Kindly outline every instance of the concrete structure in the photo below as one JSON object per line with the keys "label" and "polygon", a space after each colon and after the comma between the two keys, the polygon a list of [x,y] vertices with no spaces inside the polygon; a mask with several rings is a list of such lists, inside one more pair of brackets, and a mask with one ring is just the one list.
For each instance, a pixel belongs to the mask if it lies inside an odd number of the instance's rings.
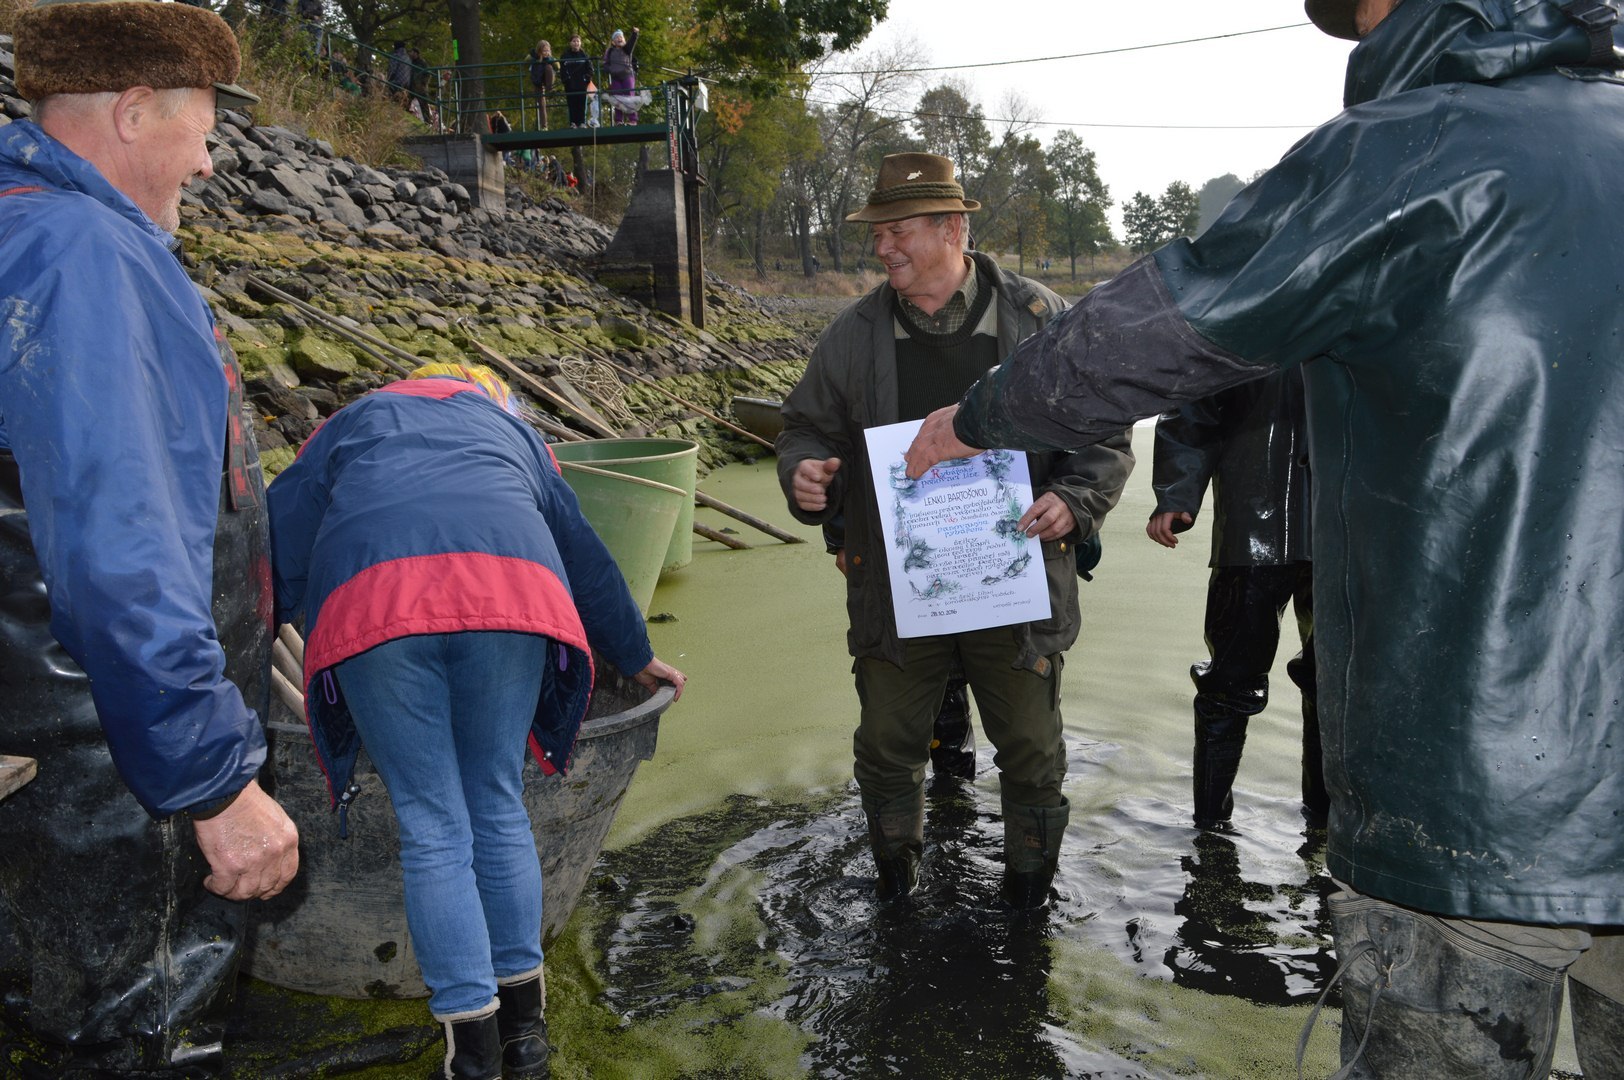
{"label": "concrete structure", "polygon": [[643,304],[702,327],[703,323],[702,300],[696,312],[692,274],[701,268],[690,259],[689,217],[684,174],[670,169],[649,169],[640,174],[629,205],[614,239],[599,260],[597,274],[599,283]]}
{"label": "concrete structure", "polygon": [[479,136],[447,134],[410,137],[404,140],[403,147],[427,165],[441,169],[456,183],[467,189],[474,206],[497,210],[506,207],[504,167],[500,152],[486,145]]}

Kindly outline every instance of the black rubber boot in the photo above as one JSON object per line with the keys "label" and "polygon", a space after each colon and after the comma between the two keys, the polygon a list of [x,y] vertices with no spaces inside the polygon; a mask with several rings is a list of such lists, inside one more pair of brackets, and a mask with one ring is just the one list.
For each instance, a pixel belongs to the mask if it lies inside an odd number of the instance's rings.
{"label": "black rubber boot", "polygon": [[545,1080],[550,1075],[549,1064],[550,1053],[545,1018],[545,990],[544,971],[538,969],[533,973],[498,982],[497,990],[499,1005],[497,1018],[502,1060],[502,1075],[505,1080]]}
{"label": "black rubber boot", "polygon": [[1371,898],[1340,894],[1329,901],[1344,1001],[1341,1041],[1342,1076],[1354,1080],[1407,1080],[1424,1077],[1500,1080],[1544,1080],[1550,1074],[1562,997],[1563,973],[1465,935],[1444,921]]}
{"label": "black rubber boot", "polygon": [[1197,828],[1220,831],[1231,831],[1230,821],[1233,813],[1233,787],[1243,753],[1249,719],[1263,710],[1267,702],[1267,683],[1243,687],[1217,685],[1218,681],[1209,672],[1207,663],[1192,665],[1191,676],[1198,690],[1194,701],[1193,815]]}
{"label": "black rubber boot", "polygon": [[942,705],[934,724],[930,754],[934,775],[941,777],[951,777],[969,780],[975,777],[975,738],[970,716],[968,685],[962,674],[956,674],[949,679]]}
{"label": "black rubber boot", "polygon": [[1004,847],[1006,863],[1001,894],[1006,905],[1015,910],[1034,910],[1044,907],[1049,901],[1051,887],[1057,870],[1060,850],[1069,816],[1069,802],[1063,801],[1059,807],[1045,808],[1026,806],[1003,800]]}
{"label": "black rubber boot", "polygon": [[876,897],[883,902],[897,900],[909,894],[917,884],[919,864],[923,847],[924,794],[922,787],[911,795],[883,804],[873,804],[866,797],[863,801],[877,873]]}
{"label": "black rubber boot", "polygon": [[1303,725],[1301,783],[1304,817],[1310,828],[1326,828],[1330,800],[1324,777],[1323,751],[1317,710],[1316,673],[1311,633],[1302,652],[1286,664],[1288,675],[1301,693]]}
{"label": "black rubber boot", "polygon": [[476,1012],[435,1018],[444,1028],[446,1047],[444,1059],[439,1068],[430,1074],[432,1080],[502,1080],[502,1049],[497,1020],[497,1001],[493,1000],[489,1006]]}

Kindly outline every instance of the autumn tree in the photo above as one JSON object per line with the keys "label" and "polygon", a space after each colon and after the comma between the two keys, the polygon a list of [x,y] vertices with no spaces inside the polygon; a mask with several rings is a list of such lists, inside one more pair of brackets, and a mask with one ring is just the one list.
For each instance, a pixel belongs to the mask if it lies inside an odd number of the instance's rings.
{"label": "autumn tree", "polygon": [[1136,253],[1146,253],[1160,246],[1163,241],[1164,229],[1160,209],[1156,199],[1141,191],[1135,193],[1123,209],[1125,238],[1131,250]]}
{"label": "autumn tree", "polygon": [[1057,243],[1069,260],[1071,279],[1076,280],[1078,255],[1094,255],[1113,241],[1106,213],[1111,204],[1107,186],[1099,176],[1096,155],[1072,129],[1062,129],[1050,145],[1047,158],[1054,193],[1050,214],[1052,243]]}
{"label": "autumn tree", "polygon": [[1188,183],[1181,181],[1172,181],[1157,202],[1163,233],[1163,242],[1179,237],[1196,236],[1200,227],[1200,205],[1198,196]]}
{"label": "autumn tree", "polygon": [[[821,72],[813,85],[833,103],[821,109],[824,149],[812,180],[820,215],[825,226],[824,239],[835,271],[845,270],[846,240],[844,217],[865,199],[884,154],[914,148],[906,122],[910,115],[909,100],[917,89],[918,77],[908,70],[922,65],[916,45],[897,43],[853,58],[848,67]],[[804,256],[808,274],[811,270],[809,256]]]}
{"label": "autumn tree", "polygon": [[712,242],[724,230],[746,243],[758,274],[766,273],[768,219],[794,163],[815,157],[820,149],[817,119],[808,113],[803,95],[778,94],[758,99],[739,92],[719,91],[711,97],[711,112],[701,118],[699,141],[707,185],[704,196],[707,231]]}
{"label": "autumn tree", "polygon": [[991,145],[991,136],[980,105],[969,100],[966,86],[960,80],[949,80],[924,92],[915,108],[914,128],[922,150],[952,159],[962,183],[964,177],[979,175],[983,171]]}

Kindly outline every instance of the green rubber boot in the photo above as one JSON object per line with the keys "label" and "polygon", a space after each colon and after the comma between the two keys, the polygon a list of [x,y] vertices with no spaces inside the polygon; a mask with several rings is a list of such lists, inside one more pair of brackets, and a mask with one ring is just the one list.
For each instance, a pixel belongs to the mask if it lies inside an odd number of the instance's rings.
{"label": "green rubber boot", "polygon": [[1010,802],[1006,799],[1002,803],[1006,863],[1002,891],[1005,904],[1014,910],[1036,910],[1046,905],[1057,869],[1061,845],[1069,818],[1069,802],[1063,800],[1061,806],[1049,808],[1032,807]]}

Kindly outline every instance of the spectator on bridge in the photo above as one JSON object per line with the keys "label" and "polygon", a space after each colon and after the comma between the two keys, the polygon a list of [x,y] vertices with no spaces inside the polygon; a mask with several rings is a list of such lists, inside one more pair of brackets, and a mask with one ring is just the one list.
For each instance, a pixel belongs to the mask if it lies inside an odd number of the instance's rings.
{"label": "spectator on bridge", "polygon": [[550,127],[548,103],[548,94],[554,89],[559,61],[553,57],[550,41],[540,40],[530,54],[529,72],[537,103],[538,129],[545,130]]}
{"label": "spectator on bridge", "polygon": [[629,36],[617,28],[612,34],[611,43],[603,55],[602,64],[603,73],[609,78],[608,92],[615,97],[623,99],[632,106],[628,109],[619,101],[613,101],[612,118],[614,124],[637,124],[638,113],[632,94],[636,86],[636,68],[635,53],[640,31],[634,26]]}
{"label": "spectator on bridge", "polygon": [[570,128],[586,127],[587,90],[593,81],[593,63],[582,47],[581,36],[577,33],[570,36],[569,45],[559,62],[559,77],[563,84],[566,96]]}
{"label": "spectator on bridge", "polygon": [[429,86],[431,74],[418,48],[414,46],[409,49],[408,58],[410,66],[408,70],[409,90],[412,97],[418,100],[425,114],[429,111]]}
{"label": "spectator on bridge", "polygon": [[412,67],[409,53],[405,42],[397,40],[394,43],[387,70],[387,81],[391,89],[391,94],[405,106],[409,107],[409,93]]}

